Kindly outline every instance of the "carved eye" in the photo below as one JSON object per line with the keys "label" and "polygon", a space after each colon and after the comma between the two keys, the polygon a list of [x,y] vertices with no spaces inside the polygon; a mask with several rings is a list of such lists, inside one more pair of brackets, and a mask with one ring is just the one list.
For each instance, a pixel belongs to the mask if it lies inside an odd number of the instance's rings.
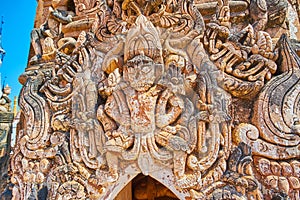
{"label": "carved eye", "polygon": [[147,65],[143,67],[141,71],[146,74],[147,73],[149,73],[151,69],[151,66]]}
{"label": "carved eye", "polygon": [[136,60],[137,65],[144,63],[143,62],[143,60],[139,58],[139,59]]}

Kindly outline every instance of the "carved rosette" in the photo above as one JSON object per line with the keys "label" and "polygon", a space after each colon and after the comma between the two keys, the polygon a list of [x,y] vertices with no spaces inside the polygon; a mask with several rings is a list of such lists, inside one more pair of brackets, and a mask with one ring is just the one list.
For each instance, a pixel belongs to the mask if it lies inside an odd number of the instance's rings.
{"label": "carved rosette", "polygon": [[[261,199],[283,194],[296,199],[299,194],[299,120],[299,87],[299,59],[284,36],[275,48],[270,28],[280,28],[283,22],[272,24],[273,10],[263,10],[264,2],[221,1],[206,3],[187,1],[103,1],[97,0],[91,1],[77,0],[73,1],[52,1],[44,26],[40,29],[34,29],[34,33],[41,31],[44,35],[32,34],[32,44],[36,54],[31,61],[25,73],[19,77],[23,87],[20,97],[21,119],[16,148],[12,157],[12,181],[15,185],[13,191],[15,199],[36,198],[44,194],[50,199],[113,199],[131,181],[140,174],[151,177],[173,192],[168,196],[183,199]],[[259,24],[249,23],[242,15],[243,8]],[[236,110],[245,108],[251,111],[242,119],[238,119],[241,114],[236,114]],[[285,9],[284,4],[277,4],[272,1],[272,9]],[[136,199],[151,198],[133,191]],[[255,18],[254,12],[261,12],[259,20]],[[59,34],[49,34],[57,28]],[[155,197],[164,197],[158,192]],[[150,188],[154,184],[149,180]]]}

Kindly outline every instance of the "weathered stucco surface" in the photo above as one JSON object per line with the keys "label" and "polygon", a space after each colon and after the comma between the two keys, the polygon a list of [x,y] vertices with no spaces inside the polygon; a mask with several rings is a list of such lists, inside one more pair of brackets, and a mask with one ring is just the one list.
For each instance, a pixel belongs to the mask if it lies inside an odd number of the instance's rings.
{"label": "weathered stucco surface", "polygon": [[38,5],[35,26],[32,32],[32,47],[28,66],[19,79],[23,86],[20,97],[21,117],[16,146],[11,159],[11,180],[14,185],[13,199],[43,198],[52,199],[223,199],[263,199],[282,198],[299,199],[300,181],[300,99],[298,43],[299,7],[297,1],[269,0],[228,1],[152,0],[146,1],[120,0],[41,0]]}

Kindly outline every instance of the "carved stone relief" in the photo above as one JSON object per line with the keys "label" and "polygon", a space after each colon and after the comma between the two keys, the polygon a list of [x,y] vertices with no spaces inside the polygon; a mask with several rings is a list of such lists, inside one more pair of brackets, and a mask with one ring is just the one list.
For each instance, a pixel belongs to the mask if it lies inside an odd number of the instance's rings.
{"label": "carved stone relief", "polygon": [[14,116],[14,114],[11,110],[11,101],[8,95],[10,94],[11,90],[11,89],[7,84],[4,88],[0,88],[0,171],[1,175],[0,184],[0,189],[1,193],[4,192],[0,196],[1,200],[4,197],[11,186],[12,185],[8,184],[9,180],[8,171],[9,165],[9,161],[11,150],[11,145],[10,143],[12,131],[12,124]]}
{"label": "carved stone relief", "polygon": [[[125,186],[132,182],[134,199],[152,199],[159,197],[186,199],[269,199],[287,195],[292,199],[299,199],[300,182],[299,141],[299,71],[300,61],[288,38],[287,13],[288,5],[298,10],[298,4],[286,1],[233,1],[223,0],[215,1],[163,0],[143,1],[125,0],[61,1],[48,2],[49,12],[41,28],[32,30],[32,43],[35,56],[30,60],[29,65],[19,79],[23,86],[20,97],[21,123],[11,164],[14,199],[36,198],[45,193],[48,199],[114,199]],[[150,193],[151,188],[162,193]]]}

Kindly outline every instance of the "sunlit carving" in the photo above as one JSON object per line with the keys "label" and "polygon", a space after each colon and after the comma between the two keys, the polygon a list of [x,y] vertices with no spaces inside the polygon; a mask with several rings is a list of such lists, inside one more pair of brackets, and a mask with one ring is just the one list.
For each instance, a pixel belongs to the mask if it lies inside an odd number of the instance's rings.
{"label": "sunlit carving", "polygon": [[[32,42],[36,55],[20,79],[23,86],[20,99],[20,105],[22,112],[21,123],[17,138],[18,142],[12,157],[12,181],[14,185],[13,193],[15,199],[25,199],[47,190],[49,199],[113,199],[135,177],[145,176],[140,186],[135,186],[133,194],[136,199],[163,197],[186,199],[258,199],[278,197],[284,195],[297,199],[299,195],[299,118],[299,59],[285,36],[275,45],[279,33],[287,33],[285,18],[288,1],[230,1],[226,0],[210,1],[136,1],[132,0],[116,1],[97,0],[93,1],[75,0],[61,3],[66,10],[59,11],[57,1],[52,1],[52,7],[44,21],[54,21],[56,25],[49,25],[49,31],[60,27],[61,34],[48,38],[36,38]],[[161,189],[161,193],[146,194],[151,187]],[[42,30],[34,29],[35,34]],[[156,184],[153,179],[164,185]]]}

